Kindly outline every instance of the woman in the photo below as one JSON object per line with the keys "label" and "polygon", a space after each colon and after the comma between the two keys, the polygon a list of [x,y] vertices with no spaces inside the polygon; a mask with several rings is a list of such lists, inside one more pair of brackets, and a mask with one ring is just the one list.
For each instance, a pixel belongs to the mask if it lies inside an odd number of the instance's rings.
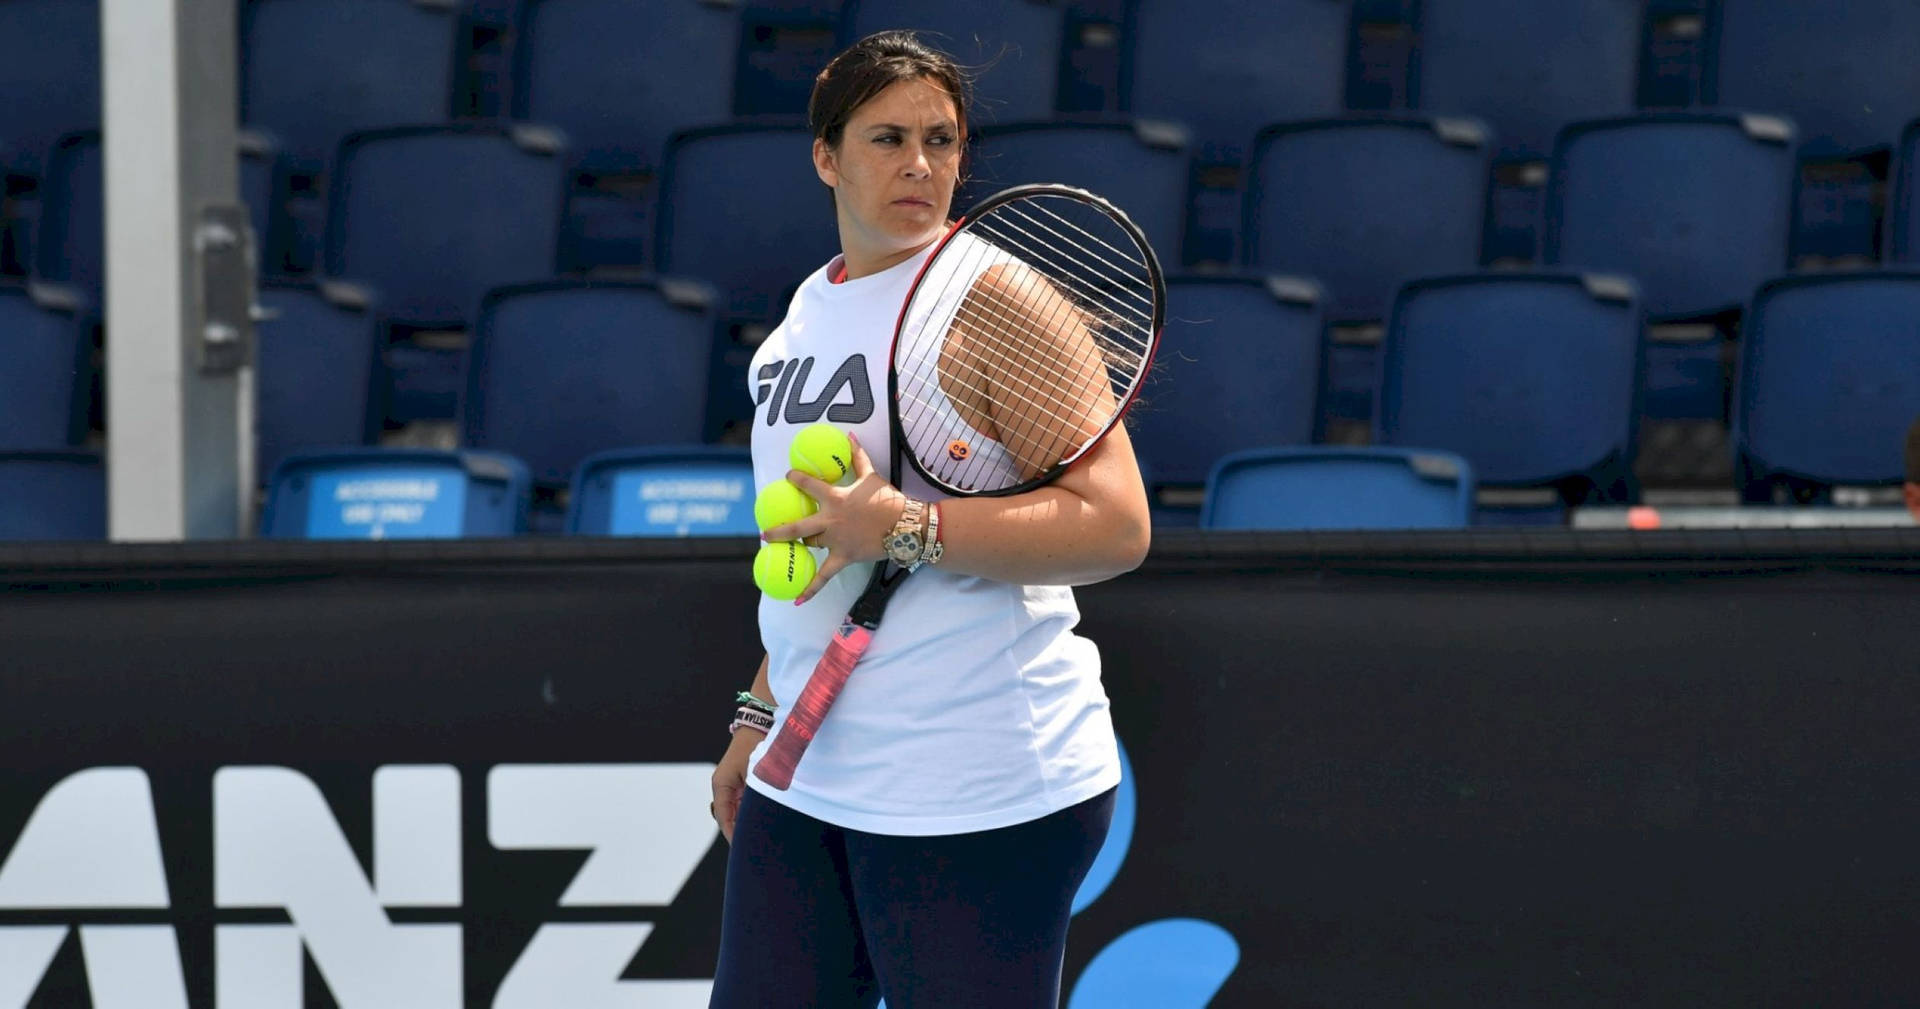
{"label": "woman", "polygon": [[[1070,901],[1105,838],[1121,773],[1095,646],[1071,632],[1079,616],[1070,589],[1132,570],[1150,542],[1147,499],[1125,430],[1117,430],[1049,486],[1011,497],[944,500],[911,472],[896,490],[871,463],[889,457],[885,388],[892,329],[909,286],[948,221],[967,134],[966,80],[953,63],[904,31],[867,37],[834,59],[817,80],[810,104],[814,168],[832,195],[842,252],[801,284],[784,320],[757,351],[750,373],[762,390],[751,450],[759,486],[786,476],[819,502],[818,514],[765,534],[827,550],[816,578],[792,605],[763,598],[758,615],[767,655],[752,683],[750,705],[794,700],[891,536],[919,532],[920,567],[895,595],[882,625],[785,792],[771,791],[747,773],[765,747],[764,719],[745,709],[713,778],[714,814],[731,844],[720,953],[711,1005],[725,1009],[868,1006],[884,995],[889,1007],[1056,1007]],[[795,432],[823,416],[855,437],[852,482],[838,487],[788,470],[787,448]]]}

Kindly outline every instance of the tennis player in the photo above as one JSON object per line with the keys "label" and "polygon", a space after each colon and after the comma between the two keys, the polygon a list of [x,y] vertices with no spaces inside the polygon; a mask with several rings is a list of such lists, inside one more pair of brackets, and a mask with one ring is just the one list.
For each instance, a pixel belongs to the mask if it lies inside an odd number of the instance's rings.
{"label": "tennis player", "polygon": [[[762,598],[758,619],[766,653],[713,779],[713,813],[730,842],[720,951],[711,1005],[723,1009],[872,1006],[883,995],[890,1009],[1057,1007],[1070,902],[1107,834],[1121,769],[1095,645],[1072,631],[1079,617],[1071,588],[1120,575],[1141,563],[1149,544],[1148,503],[1126,431],[1117,429],[1053,483],[1025,494],[944,500],[914,473],[876,474],[872,459],[890,459],[887,373],[894,326],[916,274],[947,225],[967,138],[968,80],[951,61],[907,32],[883,32],[852,45],[818,75],[809,106],[815,169],[831,194],[842,252],[801,283],[781,324],[756,352],[749,378],[759,394],[751,448],[758,486],[786,476],[819,501],[820,511],[796,526],[810,545],[828,551],[815,580],[795,603]],[[886,557],[915,568],[785,791],[775,791],[748,774],[773,719],[800,691],[875,563]],[[798,429],[824,419],[855,436],[854,479],[837,487],[788,470],[788,446]],[[1019,466],[1011,454],[985,443],[983,465]]]}

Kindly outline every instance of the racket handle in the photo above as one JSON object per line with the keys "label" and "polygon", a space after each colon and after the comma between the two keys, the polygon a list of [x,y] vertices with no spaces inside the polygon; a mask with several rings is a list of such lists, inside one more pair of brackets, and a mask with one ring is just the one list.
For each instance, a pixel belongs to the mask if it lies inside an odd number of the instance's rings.
{"label": "racket handle", "polygon": [[783,791],[789,788],[798,764],[871,639],[872,631],[849,620],[843,624],[829,644],[768,750],[755,765],[753,774],[771,787]]}

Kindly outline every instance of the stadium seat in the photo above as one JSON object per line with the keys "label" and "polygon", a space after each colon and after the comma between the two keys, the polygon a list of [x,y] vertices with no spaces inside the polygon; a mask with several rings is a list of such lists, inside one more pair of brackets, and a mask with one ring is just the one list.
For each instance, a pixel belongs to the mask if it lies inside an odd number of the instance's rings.
{"label": "stadium seat", "polygon": [[1776,489],[1800,495],[1823,496],[1833,486],[1890,486],[1903,482],[1901,447],[1907,427],[1920,415],[1920,287],[1920,269],[1795,275],[1770,280],[1755,294],[1741,338],[1737,407],[1733,427],[1737,479],[1745,501],[1772,502]]}
{"label": "stadium seat", "polygon": [[1394,289],[1408,278],[1472,269],[1477,263],[1489,145],[1487,132],[1475,121],[1419,117],[1371,117],[1323,120],[1277,125],[1260,132],[1250,163],[1244,210],[1244,265],[1255,270],[1314,276],[1327,286],[1329,318],[1338,321],[1378,320],[1385,316]]}
{"label": "stadium seat", "polygon": [[[554,272],[564,188],[564,147],[552,131],[529,125],[465,125],[400,128],[356,134],[342,143],[333,183],[325,256],[327,275],[373,286],[390,323],[416,330],[466,329],[485,291],[497,286],[549,278]],[[392,386],[387,415],[393,421],[453,417],[457,399],[461,353],[403,344],[386,352]]]}
{"label": "stadium seat", "polygon": [[266,277],[278,272],[281,256],[277,253],[276,240],[284,237],[277,222],[284,212],[280,202],[284,184],[281,155],[269,137],[243,130],[239,137],[240,154],[238,184],[238,197],[248,210],[250,224],[253,230],[258,275]]}
{"label": "stadium seat", "polygon": [[1470,525],[1475,480],[1468,460],[1445,452],[1390,448],[1304,447],[1248,450],[1219,460],[1209,477],[1200,526],[1212,530],[1298,530],[1459,528]]}
{"label": "stadium seat", "polygon": [[1489,205],[1488,259],[1532,260],[1535,254],[1541,197],[1555,134],[1561,126],[1572,121],[1627,114],[1634,109],[1639,48],[1642,40],[1642,0],[1426,0],[1419,7],[1418,47],[1412,60],[1412,105],[1437,115],[1473,115],[1489,123],[1495,142],[1495,180]]}
{"label": "stadium seat", "polygon": [[264,478],[288,455],[298,452],[365,445],[372,432],[371,396],[380,326],[369,292],[341,282],[280,281],[264,286],[258,297],[265,316],[256,326],[257,360],[256,397],[256,472]]}
{"label": "stadium seat", "polygon": [[38,284],[0,284],[0,449],[48,449],[77,445],[85,423],[90,373],[89,358],[91,346],[83,299],[73,290]]}
{"label": "stadium seat", "polygon": [[922,33],[923,40],[947,53],[976,74],[971,119],[976,126],[1052,117],[1057,106],[1067,10],[1064,4],[1026,0],[971,0],[965,4],[944,0],[847,0],[841,11],[843,46],[880,30],[906,28]]}
{"label": "stadium seat", "polygon": [[384,127],[442,122],[450,115],[460,3],[381,0],[248,0],[240,5],[240,122],[272,137],[298,172],[324,175],[339,143],[351,133]]}
{"label": "stadium seat", "polygon": [[1914,58],[1915,39],[1920,39],[1920,5],[1908,0],[1848,0],[1844,3],[1797,3],[1780,0],[1714,0],[1709,12],[1708,39],[1711,67],[1703,85],[1707,104],[1778,113],[1794,120],[1804,152],[1812,156],[1848,155],[1892,144],[1905,123],[1920,111],[1920,62]]}
{"label": "stadium seat", "polygon": [[0,451],[0,541],[101,540],[108,534],[105,470],[98,456],[90,453],[59,451]]}
{"label": "stadium seat", "polygon": [[738,5],[663,0],[527,0],[520,7],[512,107],[518,119],[553,124],[565,133],[572,154],[575,184],[569,209],[566,259],[570,268],[637,264],[645,258],[646,230],[651,221],[652,183],[669,136],[676,130],[726,122],[734,114],[733,90],[742,19]]}
{"label": "stadium seat", "polygon": [[[1415,116],[1312,120],[1272,126],[1261,132],[1249,162],[1243,212],[1243,263],[1251,271],[1313,276],[1325,286],[1327,319],[1336,324],[1374,323],[1384,319],[1397,285],[1416,277],[1470,271],[1478,266],[1489,164],[1488,134],[1477,121]],[[1329,346],[1323,411],[1334,418],[1368,419],[1378,363],[1377,347],[1340,339]]]}
{"label": "stadium seat", "polygon": [[1807,4],[1762,0],[1714,0],[1708,18],[1709,65],[1703,81],[1703,100],[1720,106],[1770,111],[1794,120],[1804,161],[1794,242],[1795,256],[1869,260],[1875,255],[1874,228],[1880,212],[1879,183],[1884,177],[1884,154],[1909,118],[1920,113],[1920,63],[1914,59],[1914,41],[1920,38],[1920,6],[1908,0],[1850,0],[1846,3]]}
{"label": "stadium seat", "polygon": [[1903,132],[1894,160],[1890,190],[1891,194],[1885,229],[1885,257],[1888,262],[1902,264],[1920,264],[1920,119],[1915,119]]}
{"label": "stadium seat", "polygon": [[597,453],[582,462],[573,479],[566,528],[572,534],[606,536],[755,536],[759,531],[753,515],[755,487],[750,456],[744,447],[698,446],[658,446]]}
{"label": "stadium seat", "polygon": [[1142,229],[1165,268],[1173,268],[1181,261],[1189,167],[1187,136],[1182,129],[1162,122],[1031,122],[981,129],[970,157],[967,195],[957,210],[996,191],[1017,184],[1055,182],[1081,187],[1103,196],[1125,211]]}
{"label": "stadium seat", "polygon": [[[1738,310],[1760,283],[1785,267],[1793,212],[1793,135],[1790,125],[1774,117],[1712,112],[1669,112],[1580,123],[1565,129],[1557,145],[1548,196],[1542,260],[1549,265],[1635,277],[1650,322],[1664,323],[1706,319]],[[1686,344],[1656,343],[1649,348],[1645,406],[1648,416],[1720,419],[1726,392],[1718,337]]]}
{"label": "stadium seat", "polygon": [[811,159],[811,133],[802,123],[787,125],[733,124],[682,131],[669,142],[661,191],[657,269],[662,273],[699,278],[718,286],[722,316],[773,322],[785,313],[787,293],[839,251],[830,194],[815,172]]}
{"label": "stadium seat", "polygon": [[1305,445],[1313,440],[1323,324],[1319,290],[1312,282],[1290,277],[1195,275],[1169,278],[1165,327],[1152,369],[1131,414],[1130,438],[1141,463],[1152,471],[1154,483],[1166,486],[1201,486],[1217,460],[1236,451],[1261,446]]}
{"label": "stadium seat", "polygon": [[1635,445],[1643,324],[1635,289],[1625,278],[1575,274],[1500,272],[1418,280],[1400,290],[1387,332],[1375,440],[1377,444],[1451,451],[1469,460],[1481,487],[1556,489],[1560,494],[1549,505],[1590,503],[1629,503],[1637,498],[1631,468]]}
{"label": "stadium seat", "polygon": [[43,160],[61,135],[100,128],[100,29],[98,0],[6,0],[0,3],[0,95],[6,95],[6,111],[0,119],[0,174],[36,179],[42,172]]}
{"label": "stadium seat", "polygon": [[1705,112],[1679,112],[1593,121],[1569,127],[1557,147],[1549,200],[1545,255],[1548,264],[1637,275],[1649,317],[1664,320],[1705,316],[1741,305],[1760,282],[1785,266],[1792,188],[1791,126],[1776,118]]}
{"label": "stadium seat", "polygon": [[103,186],[104,154],[100,131],[85,131],[62,136],[47,155],[40,187],[40,221],[34,244],[33,276],[38,280],[71,286],[81,291],[91,303],[104,307],[106,214]]}
{"label": "stadium seat", "polygon": [[260,522],[262,537],[289,539],[360,539],[475,538],[510,536],[527,530],[531,485],[524,463],[497,453],[380,449],[364,449],[296,454],[285,458],[272,473]]}
{"label": "stadium seat", "polygon": [[1205,164],[1239,162],[1260,128],[1274,122],[1338,114],[1342,104],[1352,0],[1270,0],[1260,3],[1211,0],[1131,0],[1123,38],[1121,106],[1137,116],[1179,121],[1194,131],[1196,153]]}
{"label": "stadium seat", "polygon": [[624,282],[555,281],[495,289],[484,298],[473,334],[461,412],[463,445],[505,452],[527,462],[535,482],[564,485],[587,456],[614,448],[699,442],[703,432],[708,360],[714,328],[710,291],[685,282]]}
{"label": "stadium seat", "polygon": [[669,141],[657,208],[656,272],[698,279],[716,287],[717,334],[710,374],[708,441],[751,414],[751,399],[746,389],[746,372],[756,340],[784,314],[793,289],[840,251],[830,193],[816,175],[811,159],[811,132],[800,122],[785,124],[741,123],[683,131]]}

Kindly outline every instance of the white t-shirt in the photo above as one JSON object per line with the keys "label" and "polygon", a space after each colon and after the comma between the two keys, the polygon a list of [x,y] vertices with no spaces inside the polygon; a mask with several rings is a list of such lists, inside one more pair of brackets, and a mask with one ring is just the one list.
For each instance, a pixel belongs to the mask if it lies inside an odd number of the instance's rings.
{"label": "white t-shirt", "polygon": [[[1071,631],[1080,617],[1070,587],[1013,584],[957,574],[925,565],[900,584],[870,645],[801,762],[789,791],[777,792],[749,774],[748,786],[800,812],[845,828],[894,835],[938,835],[994,829],[1032,820],[1089,799],[1120,783],[1120,766],[1096,647]],[[887,376],[893,331],[904,297],[932,248],[883,272],[834,284],[838,258],[802,283],[783,321],[756,351],[748,379],[757,404],[751,439],[756,489],[786,475],[791,438],[803,427],[822,420],[854,433],[884,476],[891,464]],[[784,706],[796,699],[847,611],[868,582],[873,565],[860,563],[844,570],[804,607],[762,597],[759,621],[774,698]],[[920,500],[942,499],[903,460],[902,490]],[[776,734],[787,713],[776,712]]]}

